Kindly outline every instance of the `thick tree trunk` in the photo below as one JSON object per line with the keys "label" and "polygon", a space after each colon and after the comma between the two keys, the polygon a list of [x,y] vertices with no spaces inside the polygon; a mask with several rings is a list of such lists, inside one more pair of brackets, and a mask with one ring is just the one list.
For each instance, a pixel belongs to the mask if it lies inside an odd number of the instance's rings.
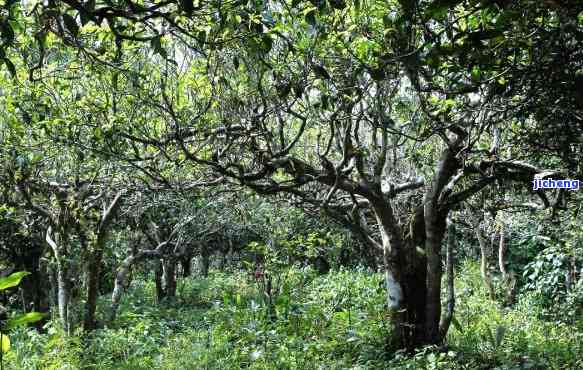
{"label": "thick tree trunk", "polygon": [[[401,297],[401,301],[398,310],[395,304],[391,310],[396,320],[392,324],[392,329],[394,334],[394,338],[392,338],[391,349],[407,349],[411,350],[425,344],[426,314],[425,308],[426,304],[426,294],[427,292],[425,259],[419,256],[410,255],[406,256],[401,255],[399,259],[403,262],[399,270],[400,281],[395,281],[395,275],[390,270],[386,270],[385,278],[387,287],[388,299],[390,301],[400,287]],[[414,252],[413,246],[407,246],[407,248],[412,248]],[[397,268],[393,265],[393,269]]]}
{"label": "thick tree trunk", "polygon": [[155,273],[155,277],[156,295],[157,303],[159,303],[165,298],[166,294],[165,290],[162,283],[163,272],[162,267],[162,263],[161,259],[156,261]]}
{"label": "thick tree trunk", "polygon": [[50,291],[49,296],[50,294],[49,301],[50,307],[58,306],[58,282],[56,269],[52,269],[48,268],[47,274],[49,279]]}
{"label": "thick tree trunk", "polygon": [[[395,217],[390,203],[382,200],[376,200],[373,204],[382,239],[383,255],[385,267],[385,283],[387,291],[387,305],[391,320],[391,336],[387,344],[388,350],[406,349],[412,350],[426,343],[426,327],[427,272],[425,256],[417,251],[417,245],[423,238],[417,238],[416,227],[411,230],[411,238],[402,239],[402,230]],[[419,221],[418,225],[423,226],[422,206],[413,216]],[[420,231],[424,232],[425,228],[421,227]]]}
{"label": "thick tree trunk", "polygon": [[457,153],[461,146],[466,133],[457,132],[455,141],[448,143],[437,165],[435,176],[424,196],[423,205],[423,210],[425,229],[425,250],[427,261],[427,271],[426,320],[425,335],[426,344],[437,344],[441,342],[445,333],[440,332],[439,324],[441,319],[441,280],[442,276],[441,253],[441,247],[446,228],[446,220],[449,212],[449,208],[441,204],[440,200],[451,192],[456,180],[455,174],[462,165],[456,157]]}
{"label": "thick tree trunk", "polygon": [[180,261],[182,268],[182,276],[185,278],[190,277],[192,273],[192,268],[191,264],[192,256],[188,255],[182,257]]}
{"label": "thick tree trunk", "polygon": [[176,263],[175,259],[165,259],[162,264],[163,270],[164,284],[165,298],[174,298],[176,295],[176,286],[177,288],[176,279]]}
{"label": "thick tree trunk", "polygon": [[210,262],[210,254],[206,245],[202,245],[204,246],[201,246],[201,275],[204,277],[208,277]]}
{"label": "thick tree trunk", "polygon": [[69,296],[68,271],[60,259],[57,262],[57,283],[58,293],[57,291],[59,313],[60,319],[62,323],[64,331],[68,335],[70,334],[69,315]]}
{"label": "thick tree trunk", "polygon": [[[442,280],[441,247],[445,232],[447,212],[439,210],[435,201],[426,201],[424,207],[424,217],[426,237],[425,244],[425,250],[427,261],[427,274],[426,278],[427,284],[426,307],[426,317],[425,338],[426,344],[439,344],[443,338],[440,336],[439,324],[441,317],[441,278]],[[426,195],[426,199],[434,199],[434,197]]]}
{"label": "thick tree trunk", "polygon": [[59,316],[66,336],[70,334],[69,309],[70,289],[68,271],[68,267],[64,262],[67,256],[66,249],[67,239],[65,235],[56,234],[53,240],[52,227],[49,227],[46,234],[46,240],[52,249],[55,257],[57,270],[56,278],[57,282],[57,297],[59,312]]}
{"label": "thick tree trunk", "polygon": [[87,292],[85,308],[85,314],[83,327],[86,332],[94,330],[96,326],[96,322],[95,318],[97,299],[99,292],[99,287],[100,269],[102,262],[103,254],[109,231],[109,226],[119,207],[121,197],[123,193],[120,190],[109,205],[104,211],[96,230],[96,239],[94,243],[90,243],[90,257],[88,261],[88,273]]}
{"label": "thick tree trunk", "polygon": [[425,342],[426,315],[425,311],[426,295],[426,272],[424,258],[418,255],[415,247],[412,241],[406,243],[401,236],[401,230],[393,213],[392,205],[378,201],[375,203],[375,212],[381,233],[383,245],[385,269],[385,283],[387,291],[387,305],[391,318],[391,336],[388,345],[388,350],[403,349],[414,349]]}
{"label": "thick tree trunk", "polygon": [[234,255],[233,241],[231,240],[228,241],[229,247],[226,256],[226,264],[225,268],[228,270],[231,270],[233,263],[233,253]]}
{"label": "thick tree trunk", "polygon": [[103,249],[99,248],[93,252],[88,265],[88,278],[87,295],[85,307],[85,314],[83,327],[84,331],[90,331],[95,329],[96,327],[95,317],[97,300],[99,289],[99,276],[103,253]]}
{"label": "thick tree trunk", "polygon": [[439,329],[439,323],[441,316],[441,279],[442,275],[441,254],[441,243],[443,239],[444,233],[443,229],[437,221],[435,227],[429,227],[428,230],[425,250],[427,258],[427,290],[426,313],[426,326],[425,330],[427,343],[432,344],[438,344],[441,340]]}

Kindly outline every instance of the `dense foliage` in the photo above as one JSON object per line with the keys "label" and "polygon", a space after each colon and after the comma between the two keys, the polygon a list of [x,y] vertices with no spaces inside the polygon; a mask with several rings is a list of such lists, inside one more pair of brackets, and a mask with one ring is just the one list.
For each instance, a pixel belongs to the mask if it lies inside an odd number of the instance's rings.
{"label": "dense foliage", "polygon": [[277,317],[271,321],[257,281],[245,274],[225,274],[214,270],[207,279],[191,278],[183,281],[176,302],[155,306],[155,288],[153,282],[139,281],[132,286],[115,325],[98,331],[84,341],[76,337],[65,338],[57,327],[49,326],[46,334],[40,335],[33,330],[20,329],[12,335],[14,347],[7,359],[14,368],[27,369],[42,368],[143,369],[153,368],[174,369],[232,368],[273,369],[319,368],[326,369],[352,368],[357,369],[466,369],[487,368],[510,369],[537,368],[577,368],[581,366],[583,328],[581,321],[576,328],[564,322],[546,322],[536,315],[544,308],[533,302],[530,293],[521,298],[521,303],[510,309],[502,308],[489,299],[481,282],[477,265],[467,261],[460,266],[458,285],[460,303],[457,314],[459,325],[448,335],[449,349],[436,353],[433,348],[426,348],[409,355],[388,356],[383,350],[383,293],[379,286],[383,276],[366,269],[334,271],[325,276],[319,276],[310,268],[293,268],[283,273],[284,287],[276,305]]}
{"label": "dense foliage", "polygon": [[[0,1],[0,286],[7,280],[1,301],[0,364],[20,368],[414,368],[579,368],[583,328],[583,227],[580,185],[583,176],[583,6],[580,1],[426,0],[181,0],[149,1],[72,0],[22,1]],[[550,179],[569,179],[570,188],[541,188]]]}

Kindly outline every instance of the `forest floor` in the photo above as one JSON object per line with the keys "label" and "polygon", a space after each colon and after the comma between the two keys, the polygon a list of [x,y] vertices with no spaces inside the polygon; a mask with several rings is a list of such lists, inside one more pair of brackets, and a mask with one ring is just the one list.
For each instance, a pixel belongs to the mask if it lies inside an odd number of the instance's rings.
{"label": "forest floor", "polygon": [[[176,300],[155,304],[155,288],[153,282],[135,281],[125,296],[114,326],[96,330],[90,337],[81,335],[79,331],[67,338],[50,322],[42,335],[31,329],[20,329],[11,334],[12,349],[4,358],[6,369],[238,369],[562,369],[583,369],[583,318],[565,322],[543,317],[544,307],[539,307],[531,295],[520,295],[517,303],[511,307],[504,307],[488,298],[480,281],[478,267],[469,261],[460,267],[456,283],[456,316],[448,337],[447,349],[424,348],[415,354],[394,353],[388,354],[383,351],[386,330],[384,316],[384,294],[381,275],[364,270],[342,270],[319,276],[309,269],[288,269],[273,281],[274,293],[270,311],[262,285],[245,273],[213,273],[206,279],[195,277],[179,280]],[[102,297],[100,312],[107,312],[107,297]]]}

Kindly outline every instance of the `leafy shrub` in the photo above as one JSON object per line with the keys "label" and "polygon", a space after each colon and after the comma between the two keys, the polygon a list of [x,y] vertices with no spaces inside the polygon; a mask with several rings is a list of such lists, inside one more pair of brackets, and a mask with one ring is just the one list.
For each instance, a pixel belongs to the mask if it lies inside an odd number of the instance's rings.
{"label": "leafy shrub", "polygon": [[135,281],[120,307],[119,319],[113,326],[99,329],[88,337],[79,332],[67,339],[51,322],[47,326],[47,334],[21,328],[13,332],[14,349],[7,359],[10,368],[27,369],[238,369],[514,369],[530,368],[575,369],[583,366],[578,354],[583,353],[583,322],[577,319],[572,326],[562,322],[548,322],[541,319],[543,310],[534,293],[523,293],[515,307],[503,308],[489,298],[481,282],[478,264],[466,261],[458,267],[456,321],[448,336],[448,346],[445,350],[433,347],[423,348],[414,353],[385,353],[384,347],[387,330],[385,323],[385,297],[381,274],[365,269],[332,271],[326,275],[318,275],[310,268],[282,270],[275,317],[270,318],[258,284],[249,274],[212,272],[207,279],[190,278],[183,280],[182,294],[173,302],[154,305],[154,287],[151,282]]}
{"label": "leafy shrub", "polygon": [[526,279],[523,289],[531,293],[538,306],[547,307],[541,313],[550,318],[559,318],[564,321],[572,322],[583,313],[583,280],[579,279],[568,287],[567,280],[570,273],[570,264],[574,261],[580,265],[583,261],[582,257],[583,248],[572,248],[568,245],[556,245],[547,248],[537,255],[535,259],[526,266],[523,274]]}

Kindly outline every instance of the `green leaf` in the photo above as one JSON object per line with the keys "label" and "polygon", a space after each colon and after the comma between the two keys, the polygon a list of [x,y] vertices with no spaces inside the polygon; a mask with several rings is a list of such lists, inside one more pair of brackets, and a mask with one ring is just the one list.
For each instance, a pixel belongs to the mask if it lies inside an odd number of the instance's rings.
{"label": "green leaf", "polygon": [[1,338],[0,343],[0,352],[5,353],[9,352],[10,348],[10,341],[9,337],[5,334],[4,333],[0,333]]}
{"label": "green leaf", "polygon": [[95,10],[96,0],[88,0],[85,4],[85,10],[89,13],[93,13]]}
{"label": "green leaf", "polygon": [[444,18],[447,14],[449,7],[446,5],[431,4],[433,5],[429,7],[425,13],[426,17],[432,19],[436,19],[438,20]]}
{"label": "green leaf", "polygon": [[30,273],[25,271],[20,271],[22,272],[16,272],[6,277],[2,278],[0,278],[0,291],[8,289],[18,285],[21,281],[23,277],[24,277],[31,274]]}
{"label": "green leaf", "polygon": [[6,326],[7,329],[11,329],[20,326],[39,321],[44,318],[47,314],[36,312],[30,312],[25,314],[18,316],[7,321]]}
{"label": "green leaf", "polygon": [[62,15],[62,18],[65,26],[72,35],[77,36],[79,31],[79,27],[76,22],[74,18],[70,15],[66,13]]}
{"label": "green leaf", "polygon": [[479,82],[480,80],[481,72],[479,67],[478,66],[474,66],[471,71],[471,77],[474,82]]}

